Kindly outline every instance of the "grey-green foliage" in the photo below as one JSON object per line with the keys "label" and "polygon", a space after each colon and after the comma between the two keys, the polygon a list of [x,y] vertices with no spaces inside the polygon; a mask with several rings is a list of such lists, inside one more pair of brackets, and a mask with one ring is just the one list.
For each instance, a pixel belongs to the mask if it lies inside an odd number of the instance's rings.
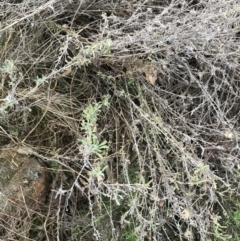
{"label": "grey-green foliage", "polygon": [[81,144],[84,150],[88,155],[93,154],[95,154],[102,158],[101,152],[104,150],[108,149],[107,141],[106,140],[100,141],[98,136],[97,133],[97,119],[103,105],[107,106],[108,104],[108,96],[104,96],[103,102],[101,102],[90,104],[83,110],[82,117],[81,128],[83,132],[83,137],[78,141],[82,143]]}

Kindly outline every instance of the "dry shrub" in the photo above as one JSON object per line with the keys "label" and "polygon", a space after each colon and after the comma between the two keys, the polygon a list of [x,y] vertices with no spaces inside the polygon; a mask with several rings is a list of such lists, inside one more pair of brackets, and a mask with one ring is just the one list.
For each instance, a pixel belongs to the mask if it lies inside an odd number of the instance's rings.
{"label": "dry shrub", "polygon": [[53,0],[40,2],[23,0],[0,3],[0,44],[1,74],[0,143],[22,146],[29,149],[29,154],[40,158],[52,171],[51,191],[48,195],[45,210],[36,213],[33,209],[29,216],[16,224],[15,217],[12,224],[17,230],[9,230],[7,224],[1,238],[6,239],[11,233],[22,232],[21,238],[13,236],[11,240],[117,240],[233,240],[238,238],[234,234],[238,227],[231,218],[239,201],[239,149],[238,145],[239,125],[239,4],[237,0],[216,0],[156,1],[152,0],[126,1],[67,1]]}

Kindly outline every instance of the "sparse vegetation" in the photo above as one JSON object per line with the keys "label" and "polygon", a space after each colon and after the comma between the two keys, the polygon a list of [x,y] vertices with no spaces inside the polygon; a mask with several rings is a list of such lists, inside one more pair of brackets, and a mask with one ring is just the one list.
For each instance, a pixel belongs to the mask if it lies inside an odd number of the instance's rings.
{"label": "sparse vegetation", "polygon": [[238,138],[240,134],[239,114],[240,106],[239,42],[240,38],[239,10],[240,6],[237,0],[166,0],[162,1],[152,0],[125,1],[93,0],[76,1],[68,0],[14,0],[0,2],[0,149],[21,146],[22,154],[37,156],[51,172],[50,190],[41,209],[33,208],[0,219],[0,240],[7,240],[70,241],[89,240],[117,241],[150,241],[154,240],[169,241],[221,241],[239,241],[240,211],[239,182],[240,156]]}

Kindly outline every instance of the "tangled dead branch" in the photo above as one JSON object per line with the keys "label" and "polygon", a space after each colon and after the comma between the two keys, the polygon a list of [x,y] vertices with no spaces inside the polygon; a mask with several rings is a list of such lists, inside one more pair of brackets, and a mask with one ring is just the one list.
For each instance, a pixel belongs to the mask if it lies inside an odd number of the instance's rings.
{"label": "tangled dead branch", "polygon": [[[238,230],[240,221],[239,188],[239,148],[238,144],[239,128],[239,3],[235,0],[190,0],[156,1],[152,0],[126,1],[83,1],[55,0],[38,2],[30,0],[0,2],[0,75],[0,149],[9,144],[31,151],[27,154],[41,159],[51,173],[50,190],[46,195],[45,207],[40,210],[26,209],[26,213],[18,212],[14,218],[10,215],[2,222],[1,238],[15,240],[201,240],[239,240]],[[14,229],[10,230],[6,221],[11,222]]]}

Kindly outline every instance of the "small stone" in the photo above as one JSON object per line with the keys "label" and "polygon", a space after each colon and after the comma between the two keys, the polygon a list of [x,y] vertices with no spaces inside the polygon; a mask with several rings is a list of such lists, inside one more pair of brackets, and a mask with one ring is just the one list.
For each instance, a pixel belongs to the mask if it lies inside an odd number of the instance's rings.
{"label": "small stone", "polygon": [[230,139],[234,139],[235,138],[235,134],[234,131],[228,130],[227,130],[224,135],[226,138]]}

